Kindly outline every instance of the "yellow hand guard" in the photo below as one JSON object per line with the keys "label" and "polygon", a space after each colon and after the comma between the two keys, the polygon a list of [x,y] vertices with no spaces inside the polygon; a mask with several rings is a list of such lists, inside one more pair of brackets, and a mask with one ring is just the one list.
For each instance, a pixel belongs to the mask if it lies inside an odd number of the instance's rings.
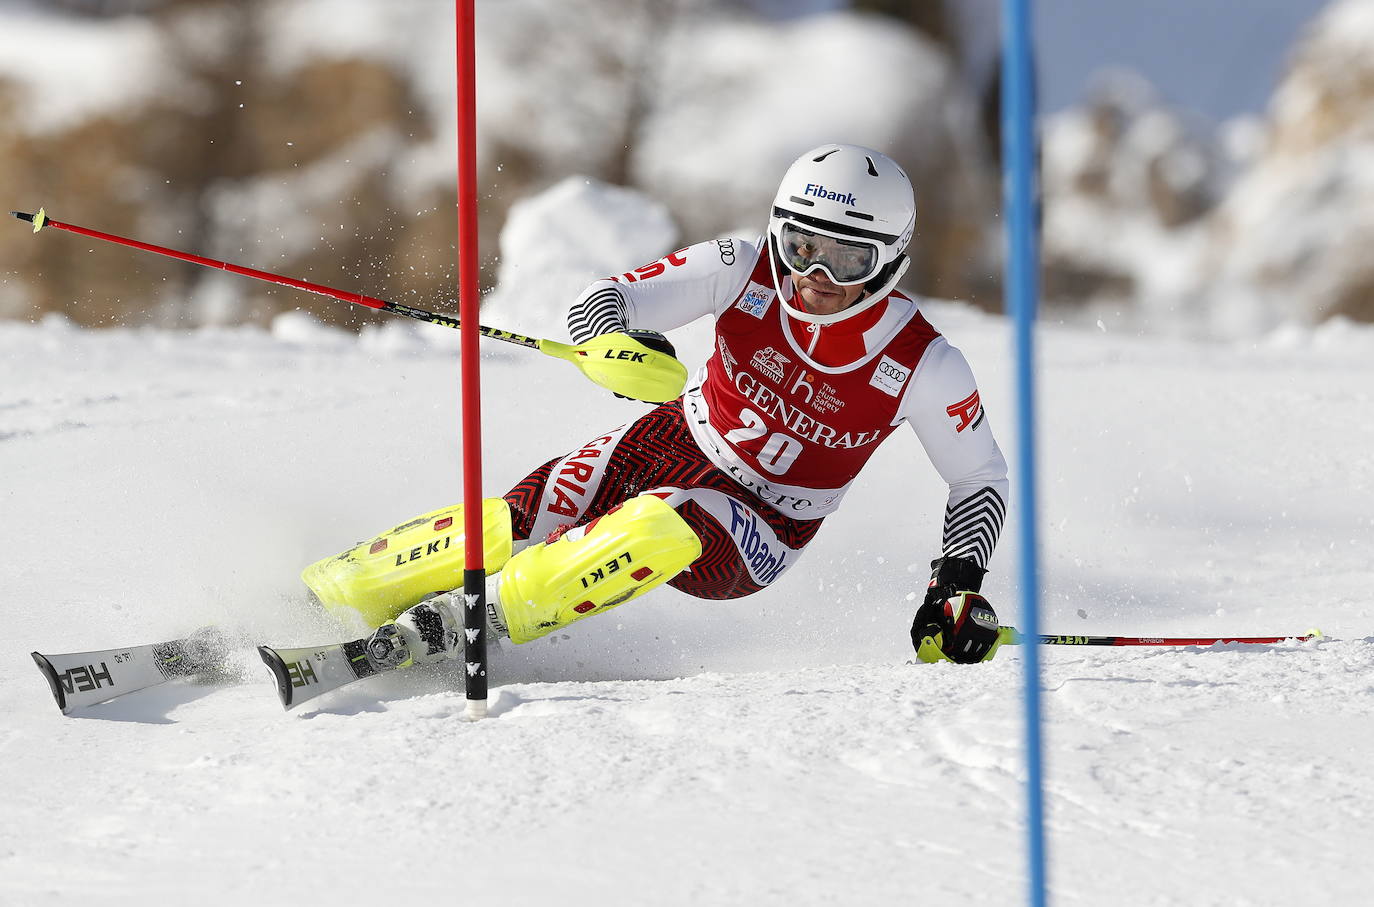
{"label": "yellow hand guard", "polygon": [[555,541],[531,546],[510,559],[501,575],[498,589],[499,605],[513,643],[530,642],[582,618],[612,608],[668,581],[698,558],[702,550],[700,539],[688,524],[659,497],[646,495],[634,498],[584,527],[569,531]]}
{"label": "yellow hand guard", "polygon": [[657,403],[668,402],[682,394],[687,378],[687,368],[673,356],[653,350],[622,331],[599,336],[575,346],[544,340],[539,341],[539,349],[546,354],[570,361],[593,382],[620,395],[638,400]]}
{"label": "yellow hand guard", "polygon": [[[375,626],[391,620],[429,594],[463,586],[465,524],[462,504],[423,514],[345,552],[310,565],[302,572],[302,578],[324,606],[339,617],[347,617],[352,610],[360,615],[367,626]],[[489,575],[501,569],[511,559],[512,537],[510,508],[502,498],[483,501],[484,569]]]}
{"label": "yellow hand guard", "polygon": [[[917,649],[917,657],[920,662],[927,663],[947,662],[954,663],[943,651],[943,632],[930,636],[923,637]],[[989,651],[981,661],[987,662],[993,659],[1002,645],[1007,644],[1014,645],[1018,643],[1015,628],[1004,626],[998,628],[998,638]]]}

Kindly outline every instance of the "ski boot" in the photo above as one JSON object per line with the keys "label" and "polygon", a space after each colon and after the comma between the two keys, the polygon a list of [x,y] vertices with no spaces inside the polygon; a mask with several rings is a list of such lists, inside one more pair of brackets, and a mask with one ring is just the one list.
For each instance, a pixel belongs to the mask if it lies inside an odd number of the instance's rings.
{"label": "ski boot", "polygon": [[[369,661],[379,671],[399,669],[418,664],[435,664],[463,654],[462,592],[454,591],[434,595],[405,611],[394,620],[379,626],[366,641],[365,650]],[[506,635],[495,600],[488,599],[487,629],[493,638]]]}

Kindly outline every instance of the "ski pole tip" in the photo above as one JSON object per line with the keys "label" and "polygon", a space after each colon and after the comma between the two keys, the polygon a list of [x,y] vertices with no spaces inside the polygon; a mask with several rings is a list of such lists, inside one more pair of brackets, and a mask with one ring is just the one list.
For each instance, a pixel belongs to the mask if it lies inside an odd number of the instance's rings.
{"label": "ski pole tip", "polygon": [[44,209],[40,207],[36,215],[17,211],[11,211],[10,214],[16,218],[33,224],[33,233],[39,232],[47,222],[46,214]]}

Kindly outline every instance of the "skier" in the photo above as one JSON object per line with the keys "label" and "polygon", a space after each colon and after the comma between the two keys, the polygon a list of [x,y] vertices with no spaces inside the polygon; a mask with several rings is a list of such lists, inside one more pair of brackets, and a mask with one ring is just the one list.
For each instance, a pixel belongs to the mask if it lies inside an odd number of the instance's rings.
{"label": "skier", "polygon": [[[619,276],[594,281],[571,305],[567,325],[575,343],[609,335],[629,369],[616,395],[635,398],[640,374],[650,383],[680,365],[664,333],[708,314],[715,316],[715,350],[681,395],[543,465],[501,497],[483,502],[489,630],[522,644],[666,584],[701,599],[735,599],[765,589],[792,568],[878,445],[904,422],[914,429],[931,462],[949,486],[941,551],[910,631],[920,660],[972,663],[992,658],[999,640],[995,610],[978,593],[1004,519],[1008,478],[967,361],[924,319],[917,302],[894,289],[910,263],[904,251],[913,233],[917,208],[907,174],[886,155],[861,146],[831,144],[804,153],[784,174],[764,237],[706,240]],[[461,652],[461,590],[462,562],[462,515],[460,506],[426,514],[305,570],[303,578],[327,608],[353,608],[375,627],[367,651],[390,667],[438,660]]]}

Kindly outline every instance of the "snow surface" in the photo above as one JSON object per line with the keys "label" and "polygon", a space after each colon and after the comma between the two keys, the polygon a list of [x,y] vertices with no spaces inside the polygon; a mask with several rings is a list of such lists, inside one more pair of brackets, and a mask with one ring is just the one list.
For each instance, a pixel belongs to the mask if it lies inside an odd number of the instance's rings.
{"label": "snow surface", "polygon": [[[154,641],[218,620],[257,642],[308,646],[346,633],[309,608],[296,574],[303,565],[414,514],[459,498],[456,371],[452,347],[402,322],[354,338],[294,314],[264,330],[76,331],[60,319],[0,326],[0,608],[7,629],[0,681],[6,822],[0,824],[0,904],[132,904],[191,891],[199,904],[358,903],[423,896],[493,904],[1006,904],[1024,899],[1020,651],[974,668],[910,665],[908,618],[937,543],[944,492],[913,439],[895,435],[795,570],[769,591],[735,603],[704,603],[667,590],[495,659],[491,719],[466,724],[459,675],[449,668],[376,679],[283,714],[266,671],[246,647],[233,658],[240,678],[227,685],[176,684],[62,717],[27,655]],[[1355,904],[1371,887],[1374,618],[1374,453],[1374,331],[1335,321],[1317,330],[1290,327],[1258,344],[1195,343],[1049,325],[1040,331],[1046,630],[1067,633],[1283,634],[1320,626],[1334,639],[1315,644],[1168,650],[1044,649],[1048,807],[1054,901],[1081,904]],[[499,493],[545,459],[640,411],[584,383],[565,363],[495,344],[484,351],[485,487]],[[970,355],[1003,446],[1014,442],[1007,323],[958,306],[932,304],[928,315]],[[1017,620],[1013,522],[985,589],[1009,621]]]}

